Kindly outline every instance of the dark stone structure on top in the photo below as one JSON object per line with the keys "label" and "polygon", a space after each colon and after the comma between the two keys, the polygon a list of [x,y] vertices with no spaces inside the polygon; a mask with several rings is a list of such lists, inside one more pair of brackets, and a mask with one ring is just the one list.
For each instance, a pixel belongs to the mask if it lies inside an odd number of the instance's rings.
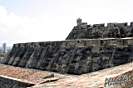
{"label": "dark stone structure on top", "polygon": [[82,23],[82,20],[79,18],[77,21],[77,26],[75,26],[66,39],[90,39],[105,38],[119,38],[132,37],[133,35],[133,23],[132,21],[129,26],[128,23],[108,23],[106,27],[105,24],[101,24],[87,25],[87,23]]}
{"label": "dark stone structure on top", "polygon": [[77,26],[75,26],[66,39],[66,40],[62,41],[46,42],[34,42],[24,43],[14,44],[12,50],[2,63],[10,65],[28,68],[32,68],[37,69],[51,71],[62,73],[73,74],[80,74],[87,73],[99,70],[106,68],[115,66],[119,65],[133,61],[133,22],[129,25],[126,24],[128,23],[108,23],[106,27],[104,24],[100,24],[88,25],[87,24],[82,22],[82,19],[78,19],[77,22]]}

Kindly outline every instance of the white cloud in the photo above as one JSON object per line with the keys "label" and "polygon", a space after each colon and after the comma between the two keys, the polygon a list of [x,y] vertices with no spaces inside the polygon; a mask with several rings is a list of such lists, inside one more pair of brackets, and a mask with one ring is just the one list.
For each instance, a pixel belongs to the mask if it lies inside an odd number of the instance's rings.
{"label": "white cloud", "polygon": [[[55,20],[50,19],[46,17],[31,17],[33,18],[24,16],[18,16],[14,13],[13,12],[9,12],[7,9],[2,6],[0,6],[0,44],[4,42],[7,42],[9,44],[25,42],[45,41],[56,40],[61,40],[65,39],[66,35],[67,36],[66,32],[63,31],[65,30],[60,30],[64,28],[63,27],[62,25],[65,25],[62,23],[58,24],[59,22],[59,20],[55,18],[53,19]],[[58,30],[59,25],[60,27]],[[62,34],[63,33],[65,34]]]}
{"label": "white cloud", "polygon": [[[63,40],[64,40],[75,24],[76,18],[80,17],[86,22],[89,24],[99,23],[116,22],[129,22],[133,20],[133,16],[132,18],[133,12],[132,13],[133,4],[132,6],[133,1],[131,0],[81,0],[56,0],[58,1],[50,0],[29,0],[29,4],[26,0],[23,1],[28,4],[25,6],[24,4],[17,2],[11,3],[7,5],[1,6],[0,7],[0,43],[5,42],[12,44],[13,43],[39,41]],[[20,8],[19,7],[20,4],[22,4]],[[22,16],[15,15],[18,14]],[[24,16],[21,15],[23,14]]]}

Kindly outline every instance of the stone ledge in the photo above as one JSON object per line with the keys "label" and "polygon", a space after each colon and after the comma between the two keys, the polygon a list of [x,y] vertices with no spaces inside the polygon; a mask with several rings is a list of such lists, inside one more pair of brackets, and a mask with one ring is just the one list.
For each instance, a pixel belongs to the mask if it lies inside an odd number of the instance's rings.
{"label": "stone ledge", "polygon": [[34,84],[25,80],[18,79],[10,77],[0,75],[0,88],[26,88],[34,85]]}

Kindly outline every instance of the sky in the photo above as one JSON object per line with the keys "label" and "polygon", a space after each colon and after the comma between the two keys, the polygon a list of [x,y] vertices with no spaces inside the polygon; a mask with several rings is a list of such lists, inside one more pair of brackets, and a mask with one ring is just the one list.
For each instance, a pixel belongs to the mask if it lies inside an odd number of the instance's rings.
{"label": "sky", "polygon": [[18,43],[31,42],[48,41],[52,41],[65,40],[65,39],[69,33],[76,24],[76,19],[80,17],[81,19],[82,17],[83,22],[87,22],[89,24],[105,23],[112,22],[128,22],[128,23],[133,21],[133,10],[132,12],[133,4],[133,0],[0,0],[0,45],[3,43],[7,43],[8,46],[12,46],[12,44]]}

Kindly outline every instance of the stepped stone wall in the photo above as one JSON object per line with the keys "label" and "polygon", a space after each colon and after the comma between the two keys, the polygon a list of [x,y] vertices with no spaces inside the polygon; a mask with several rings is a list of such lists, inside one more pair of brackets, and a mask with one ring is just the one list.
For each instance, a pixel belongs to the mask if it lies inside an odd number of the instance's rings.
{"label": "stepped stone wall", "polygon": [[38,42],[24,43],[14,44],[14,45],[11,52],[9,54],[4,60],[3,63],[5,64],[22,67],[38,69],[43,70],[52,71],[61,73],[76,74],[81,74],[95,71],[106,68],[111,67],[122,64],[130,62],[133,60],[133,38],[104,38],[99,39],[84,39],[68,40],[64,41],[46,42]]}
{"label": "stepped stone wall", "polygon": [[77,19],[77,26],[75,26],[66,39],[66,40],[62,41],[46,42],[38,42],[24,43],[14,44],[14,45],[11,51],[8,56],[4,59],[3,59],[2,63],[15,66],[30,68],[38,69],[42,70],[53,71],[62,73],[75,74],[81,74],[95,71],[106,68],[111,67],[130,62],[133,60],[133,22],[131,22],[129,26],[127,23],[108,23],[106,27],[104,24],[101,24],[87,25],[87,23],[83,23],[81,19]]}

